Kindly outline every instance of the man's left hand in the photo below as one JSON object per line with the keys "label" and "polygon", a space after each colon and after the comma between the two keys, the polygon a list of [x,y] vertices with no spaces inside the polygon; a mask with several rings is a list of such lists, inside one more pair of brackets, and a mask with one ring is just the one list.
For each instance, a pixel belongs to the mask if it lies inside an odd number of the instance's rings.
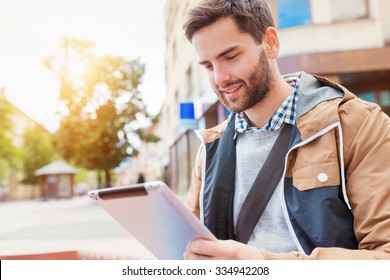
{"label": "man's left hand", "polygon": [[265,255],[263,250],[232,240],[212,240],[198,239],[190,242],[187,246],[186,250],[183,255],[184,259],[191,260],[225,260],[264,259]]}

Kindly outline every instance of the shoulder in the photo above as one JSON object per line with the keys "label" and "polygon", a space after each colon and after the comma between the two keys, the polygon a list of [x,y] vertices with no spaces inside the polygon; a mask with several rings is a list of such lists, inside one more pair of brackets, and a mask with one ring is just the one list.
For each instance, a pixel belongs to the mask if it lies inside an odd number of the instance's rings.
{"label": "shoulder", "polygon": [[339,116],[344,138],[344,147],[346,152],[357,151],[360,153],[367,153],[376,146],[380,145],[382,146],[381,150],[390,148],[389,144],[390,142],[390,119],[388,115],[382,111],[381,107],[377,104],[365,101],[355,96],[354,98],[346,98],[339,104]]}
{"label": "shoulder", "polygon": [[221,137],[221,136],[225,130],[229,121],[233,121],[235,120],[230,117],[229,118],[225,120],[221,123],[216,126],[213,127],[208,129],[200,130],[197,131],[198,135],[202,138],[204,143],[207,144],[213,142]]}
{"label": "shoulder", "polygon": [[[373,125],[378,127],[383,123],[388,123],[389,119],[389,116],[383,112],[381,108],[378,104],[369,102],[362,99],[358,97],[347,91],[346,95],[342,101],[339,106],[339,112],[340,120],[344,126],[351,127],[360,127],[364,124],[366,126]],[[376,121],[370,123],[369,119]]]}

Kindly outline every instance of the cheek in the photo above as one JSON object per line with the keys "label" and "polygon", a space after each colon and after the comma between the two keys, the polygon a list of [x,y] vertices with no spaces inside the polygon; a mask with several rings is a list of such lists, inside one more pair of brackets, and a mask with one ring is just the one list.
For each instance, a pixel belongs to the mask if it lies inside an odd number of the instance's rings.
{"label": "cheek", "polygon": [[226,66],[229,70],[230,77],[232,81],[246,81],[248,77],[252,72],[255,66],[255,59],[250,60],[249,58],[244,60],[235,61]]}
{"label": "cheek", "polygon": [[256,67],[257,66],[256,64],[257,60],[255,59],[254,59],[250,61],[246,61],[240,64],[240,66],[238,69],[239,72],[242,79],[246,80],[248,77],[253,71]]}

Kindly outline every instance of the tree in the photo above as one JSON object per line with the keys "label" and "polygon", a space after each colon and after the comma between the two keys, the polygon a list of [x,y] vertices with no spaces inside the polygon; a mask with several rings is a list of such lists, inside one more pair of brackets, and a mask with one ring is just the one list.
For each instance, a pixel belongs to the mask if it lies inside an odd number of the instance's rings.
{"label": "tree", "polygon": [[55,56],[48,57],[45,62],[48,67],[59,76],[61,82],[60,97],[64,104],[66,109],[58,130],[55,134],[55,145],[60,154],[67,160],[81,167],[91,170],[95,169],[104,171],[106,175],[106,186],[111,185],[110,170],[118,166],[121,161],[127,157],[133,157],[137,155],[136,141],[158,141],[158,137],[146,133],[141,123],[150,123],[152,117],[148,114],[139,88],[145,69],[145,65],[141,63],[139,58],[130,61],[120,56],[98,55],[92,42],[64,38],[60,52]]}
{"label": "tree", "polygon": [[13,111],[13,107],[5,98],[1,93],[0,96],[0,180],[3,180],[5,175],[6,170],[10,167],[16,169],[19,167],[20,154],[19,151],[13,144],[12,138],[10,136],[12,129],[13,125],[12,121],[10,117]]}
{"label": "tree", "polygon": [[38,184],[38,179],[35,175],[35,171],[40,168],[46,165],[59,157],[52,144],[50,134],[41,127],[39,126],[33,128],[27,128],[24,134],[24,142],[25,144],[23,149],[24,151],[23,170],[24,176],[21,183],[28,184]]}

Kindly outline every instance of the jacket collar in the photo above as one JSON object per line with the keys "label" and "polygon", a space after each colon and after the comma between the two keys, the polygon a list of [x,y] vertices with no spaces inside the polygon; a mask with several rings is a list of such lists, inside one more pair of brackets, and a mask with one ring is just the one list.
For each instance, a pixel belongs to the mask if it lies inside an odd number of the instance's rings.
{"label": "jacket collar", "polygon": [[[341,103],[356,97],[344,87],[325,78],[320,76],[314,76],[310,75],[305,72],[298,72],[282,76],[285,77],[297,77],[300,79],[298,92],[297,109],[297,117],[296,124],[299,130],[302,134],[301,136],[303,140],[313,134],[338,121],[339,121],[338,108]],[[217,126],[216,127],[200,131],[199,132],[206,144],[212,142],[220,137],[229,122],[234,120],[233,118],[234,114],[230,114],[229,118]]]}

